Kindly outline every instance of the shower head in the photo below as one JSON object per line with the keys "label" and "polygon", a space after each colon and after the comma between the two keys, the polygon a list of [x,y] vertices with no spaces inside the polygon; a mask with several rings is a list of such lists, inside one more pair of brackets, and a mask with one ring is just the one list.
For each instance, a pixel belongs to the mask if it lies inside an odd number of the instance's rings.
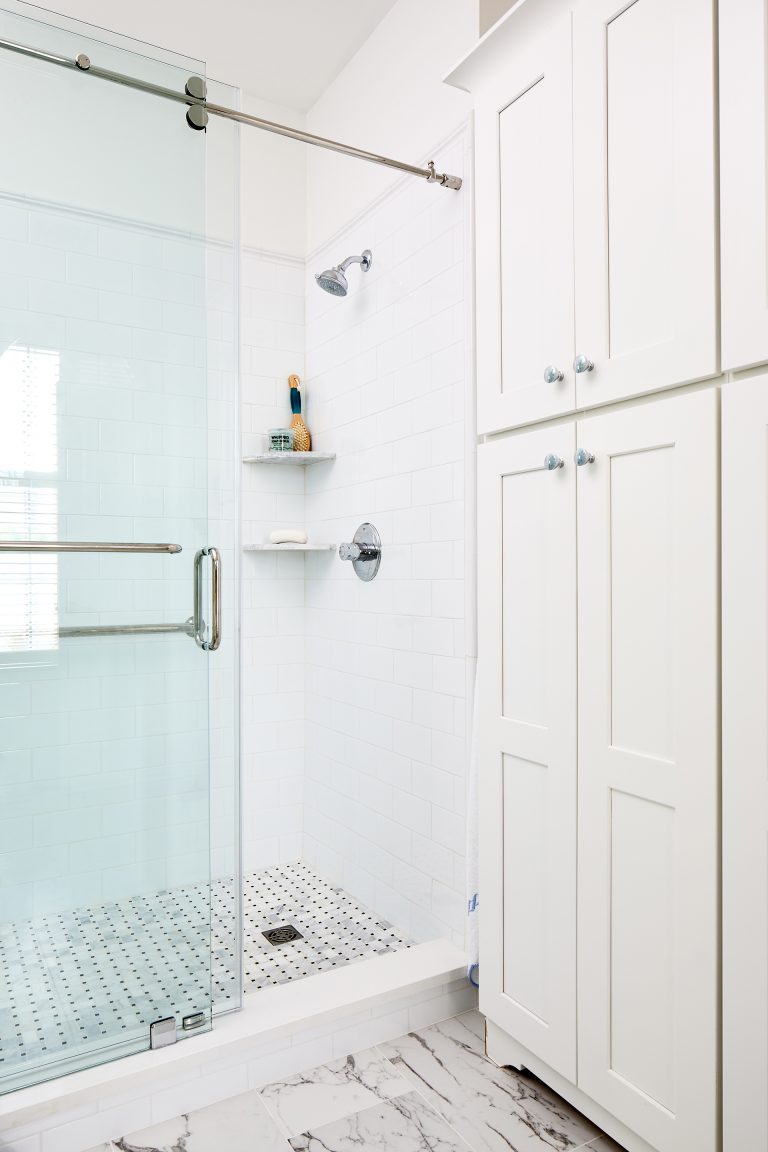
{"label": "shower head", "polygon": [[372,252],[367,248],[360,256],[352,256],[346,259],[342,263],[315,276],[316,282],[322,289],[330,294],[343,297],[348,294],[348,282],[345,273],[350,264],[359,263],[364,271],[368,271],[372,265]]}

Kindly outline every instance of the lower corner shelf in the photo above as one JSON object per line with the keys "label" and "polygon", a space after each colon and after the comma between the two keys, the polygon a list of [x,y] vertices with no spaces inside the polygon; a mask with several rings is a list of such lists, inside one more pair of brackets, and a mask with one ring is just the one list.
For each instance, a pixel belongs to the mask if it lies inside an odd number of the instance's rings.
{"label": "lower corner shelf", "polygon": [[336,551],[338,545],[326,543],[319,544],[315,543],[304,543],[306,544],[292,543],[275,544],[271,543],[263,543],[261,544],[249,544],[243,546],[243,551],[255,552],[262,551],[274,551],[279,552],[298,551],[302,552],[327,551]]}

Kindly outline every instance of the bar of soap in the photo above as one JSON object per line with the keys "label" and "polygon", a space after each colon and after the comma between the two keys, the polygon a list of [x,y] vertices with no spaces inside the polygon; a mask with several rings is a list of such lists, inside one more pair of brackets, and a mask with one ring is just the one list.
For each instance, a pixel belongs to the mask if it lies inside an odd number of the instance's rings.
{"label": "bar of soap", "polygon": [[273,544],[290,543],[303,544],[307,543],[307,534],[304,530],[288,529],[277,529],[270,532],[270,542]]}

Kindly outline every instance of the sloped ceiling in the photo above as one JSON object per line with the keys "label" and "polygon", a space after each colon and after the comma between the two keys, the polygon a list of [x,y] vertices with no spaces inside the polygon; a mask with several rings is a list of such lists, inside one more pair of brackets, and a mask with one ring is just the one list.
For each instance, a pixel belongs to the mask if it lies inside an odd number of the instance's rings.
{"label": "sloped ceiling", "polygon": [[236,85],[266,100],[303,111],[311,106],[393,6],[397,0],[215,0],[132,0],[128,3],[118,3],[114,0],[52,0],[51,6],[63,14],[206,62],[208,76]]}

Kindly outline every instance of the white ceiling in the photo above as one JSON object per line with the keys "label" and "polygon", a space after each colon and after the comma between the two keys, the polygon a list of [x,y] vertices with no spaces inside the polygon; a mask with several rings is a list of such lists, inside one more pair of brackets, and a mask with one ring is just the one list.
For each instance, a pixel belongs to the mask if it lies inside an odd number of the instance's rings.
{"label": "white ceiling", "polygon": [[309,108],[354,54],[397,0],[215,0],[129,0],[43,0],[45,4],[68,16],[205,61],[209,77],[231,83],[266,100],[303,110]]}

